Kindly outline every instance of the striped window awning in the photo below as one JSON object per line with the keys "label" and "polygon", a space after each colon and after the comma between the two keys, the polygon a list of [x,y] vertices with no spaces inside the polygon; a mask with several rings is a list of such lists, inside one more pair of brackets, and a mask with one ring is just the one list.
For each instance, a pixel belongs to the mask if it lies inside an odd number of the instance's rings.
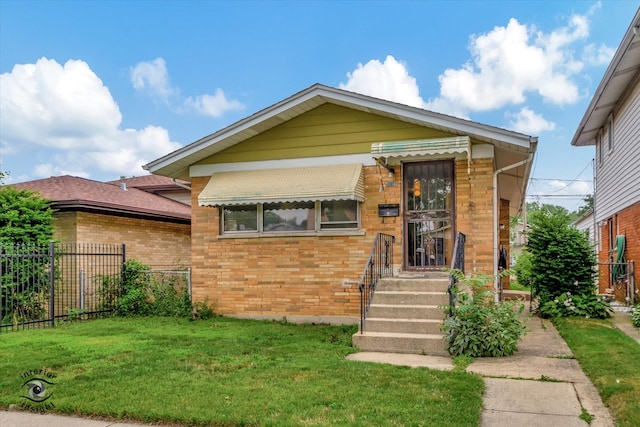
{"label": "striped window awning", "polygon": [[464,154],[469,157],[470,149],[470,138],[466,136],[417,140],[374,143],[371,147],[371,153],[374,159],[381,161],[385,164],[391,164],[395,159],[397,161],[409,158],[434,156],[450,154]]}
{"label": "striped window awning", "polygon": [[198,197],[198,205],[205,206],[240,205],[264,203],[340,200],[351,200],[364,201],[364,176],[361,164],[347,164],[316,167],[290,168],[224,172],[214,173],[205,187]]}

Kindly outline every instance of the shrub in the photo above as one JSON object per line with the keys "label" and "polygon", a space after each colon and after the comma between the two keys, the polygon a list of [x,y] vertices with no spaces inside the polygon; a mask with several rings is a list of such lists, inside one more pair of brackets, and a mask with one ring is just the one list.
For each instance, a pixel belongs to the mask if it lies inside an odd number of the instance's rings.
{"label": "shrub", "polygon": [[636,305],[632,313],[632,321],[633,325],[639,328],[640,328],[640,304]]}
{"label": "shrub", "polygon": [[[493,300],[494,292],[487,289],[486,284],[494,280],[489,275],[480,275],[473,277],[467,277],[458,270],[450,271],[458,281],[456,292],[458,303],[455,307],[446,306],[447,311],[451,310],[451,314],[444,320],[442,328],[444,335],[445,345],[449,353],[455,356],[484,357],[495,357],[512,355],[517,349],[517,344],[527,330],[518,315],[524,310],[524,304],[516,302],[504,302],[496,305]],[[507,270],[500,274],[505,275],[512,273]]]}
{"label": "shrub", "polygon": [[566,317],[577,316],[589,318],[597,318],[602,319],[610,317],[612,312],[610,304],[599,296],[592,294],[572,295],[568,292],[546,302],[540,308],[540,317],[547,318]]}
{"label": "shrub", "polygon": [[567,214],[560,212],[551,213],[544,211],[539,211],[531,218],[531,230],[528,235],[527,251],[531,254],[531,279],[533,295],[539,298],[540,307],[568,292],[572,295],[589,295],[594,293],[595,287],[595,268],[596,262],[595,253],[587,235],[569,225]]}
{"label": "shrub", "polygon": [[524,250],[518,255],[513,269],[516,275],[518,284],[530,289],[532,287],[533,281],[532,272],[531,255],[528,251]]}

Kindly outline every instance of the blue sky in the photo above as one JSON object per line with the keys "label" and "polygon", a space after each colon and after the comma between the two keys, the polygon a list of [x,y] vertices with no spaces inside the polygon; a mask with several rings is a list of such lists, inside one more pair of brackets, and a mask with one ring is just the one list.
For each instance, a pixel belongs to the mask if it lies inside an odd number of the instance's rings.
{"label": "blue sky", "polygon": [[10,171],[9,183],[67,174],[103,180],[144,174],[141,165],[216,131],[316,83],[341,88],[465,118],[539,137],[539,148],[529,188],[530,200],[560,204],[574,210],[591,190],[593,147],[570,147],[570,141],[585,110],[639,4],[635,1],[266,1],[60,1],[0,0],[0,170]]}

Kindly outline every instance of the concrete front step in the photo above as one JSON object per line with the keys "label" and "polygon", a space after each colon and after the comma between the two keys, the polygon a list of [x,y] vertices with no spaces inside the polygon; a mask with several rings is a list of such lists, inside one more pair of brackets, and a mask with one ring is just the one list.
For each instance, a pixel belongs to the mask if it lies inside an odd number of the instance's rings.
{"label": "concrete front step", "polygon": [[435,292],[446,292],[450,280],[446,277],[437,276],[432,278],[411,278],[393,277],[380,279],[376,288],[376,293],[379,291],[390,291]]}
{"label": "concrete front step", "polygon": [[393,353],[399,353],[422,354],[447,356],[449,355],[444,346],[442,335],[434,334],[427,334],[375,332],[365,332],[353,334],[353,345],[363,351],[373,351]]}
{"label": "concrete front step", "polygon": [[367,314],[367,319],[371,317],[378,318],[383,318],[394,319],[401,318],[424,319],[444,319],[444,311],[436,305],[413,305],[399,304],[395,305],[389,304],[371,304]]}
{"label": "concrete front step", "polygon": [[420,305],[446,305],[449,301],[448,294],[445,292],[432,292],[402,291],[383,291],[379,290],[375,292],[375,302],[382,305],[386,304],[397,305],[403,304]]}
{"label": "concrete front step", "polygon": [[400,318],[396,319],[378,318],[367,317],[365,325],[365,332],[387,332],[408,333],[431,334],[440,334],[442,321],[434,319],[418,319]]}

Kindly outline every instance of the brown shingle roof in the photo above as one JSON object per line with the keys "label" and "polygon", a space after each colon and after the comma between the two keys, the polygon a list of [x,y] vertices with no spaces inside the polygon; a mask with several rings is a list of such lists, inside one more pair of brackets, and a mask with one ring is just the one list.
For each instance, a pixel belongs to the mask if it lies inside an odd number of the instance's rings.
{"label": "brown shingle roof", "polygon": [[179,202],[134,188],[123,189],[117,184],[104,183],[83,178],[66,175],[20,183],[10,184],[15,187],[32,190],[41,193],[43,197],[53,201],[55,210],[86,210],[116,215],[135,216],[168,221],[190,222],[192,208]]}

